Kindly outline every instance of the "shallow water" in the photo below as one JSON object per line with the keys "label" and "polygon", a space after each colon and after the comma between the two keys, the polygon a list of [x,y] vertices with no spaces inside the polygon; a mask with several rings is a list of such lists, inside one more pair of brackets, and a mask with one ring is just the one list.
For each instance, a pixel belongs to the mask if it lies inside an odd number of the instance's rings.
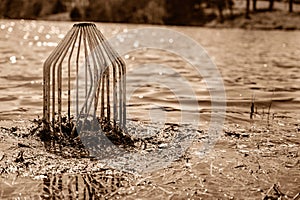
{"label": "shallow water", "polygon": [[[300,32],[266,31],[250,31],[235,29],[212,29],[192,27],[165,27],[172,30],[182,32],[203,46],[217,66],[222,76],[226,91],[226,98],[227,108],[226,117],[227,123],[234,124],[248,123],[249,119],[251,102],[253,101],[257,112],[255,116],[258,120],[266,119],[270,108],[271,119],[286,118],[282,121],[295,123],[290,127],[285,127],[281,122],[276,124],[288,133],[292,133],[299,122],[300,108],[299,102],[300,98]],[[128,100],[128,118],[143,121],[151,121],[161,128],[163,122],[178,123],[182,113],[188,113],[191,117],[200,115],[200,128],[205,129],[209,123],[211,110],[211,97],[205,82],[205,78],[194,72],[190,65],[183,61],[179,56],[159,50],[146,50],[142,50],[122,55],[128,64],[127,85],[129,89],[137,88]],[[11,20],[0,20],[0,120],[33,119],[42,114],[42,71],[43,63],[53,49],[72,26],[71,22],[17,21]],[[28,188],[36,188],[39,197],[41,193],[54,194],[60,190],[60,182],[68,184],[69,178],[54,178],[51,183],[44,183],[40,180],[31,182],[25,178],[20,180],[13,176],[8,178],[1,184],[9,195],[14,194],[18,196],[19,192],[28,197],[32,194],[25,193],[29,190],[22,186],[23,181],[27,183]],[[96,24],[107,38],[132,29],[147,27],[143,25],[109,24]],[[178,101],[175,94],[182,91],[178,75],[185,77],[196,94],[199,108],[195,108],[195,104],[191,101],[188,95],[182,105]],[[160,80],[170,80],[171,88],[161,84]],[[149,70],[152,63],[158,63],[161,67]],[[42,189],[50,184],[51,192]],[[84,193],[89,189],[84,187],[79,193]],[[70,179],[73,185],[74,180],[76,180],[76,175]],[[53,158],[59,162],[66,162],[55,157]],[[83,183],[83,178],[79,176],[79,183]],[[109,190],[103,193],[111,193],[114,189]],[[282,131],[273,131],[279,135]],[[174,38],[169,38],[170,42]],[[226,149],[221,149],[226,153]]]}
{"label": "shallow water", "polygon": [[[166,27],[185,34],[196,41],[205,48],[211,58],[216,64],[222,75],[226,90],[227,101],[227,120],[234,122],[249,120],[250,102],[254,101],[257,112],[266,113],[271,102],[271,113],[278,115],[288,115],[295,116],[299,115],[300,85],[300,32],[266,31],[256,31],[220,29],[212,29],[192,27]],[[0,83],[0,119],[31,119],[42,113],[42,71],[43,63],[53,49],[71,27],[73,23],[67,22],[25,21],[1,20],[0,25]],[[176,100],[173,91],[163,85],[152,83],[143,84],[148,77],[167,76],[172,77],[173,73],[168,73],[163,67],[156,70],[136,70],[133,66],[156,63],[179,70],[189,82],[196,93],[199,109],[195,109],[193,104],[185,100],[184,110],[194,114],[200,114],[201,124],[206,124],[209,120],[211,108],[210,96],[202,77],[192,71],[189,65],[185,63],[180,57],[158,51],[150,50],[133,52],[123,56],[128,64],[128,84],[137,88],[128,101],[128,108],[129,118],[144,121],[155,120],[155,116],[163,114],[166,116],[165,122],[176,122],[183,109]],[[111,24],[98,24],[98,27],[108,39],[118,33],[127,31],[136,28],[142,28],[142,25]],[[174,88],[181,88],[174,80]]]}

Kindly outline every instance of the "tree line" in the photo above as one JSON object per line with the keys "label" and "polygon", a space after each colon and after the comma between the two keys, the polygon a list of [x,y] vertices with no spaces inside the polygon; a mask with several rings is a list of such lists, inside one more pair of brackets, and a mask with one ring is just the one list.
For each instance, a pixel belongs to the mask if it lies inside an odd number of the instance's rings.
{"label": "tree line", "polygon": [[[103,0],[88,0],[89,3],[87,7],[81,9],[76,7],[71,11],[71,18],[77,20],[83,19],[88,20],[115,22],[138,23],[170,24],[185,25],[183,24],[194,25],[202,25],[218,17],[221,23],[225,21],[224,10],[229,9],[229,18],[234,18],[234,8],[235,0],[154,0],[113,0],[109,1]],[[249,19],[251,10],[250,6],[251,0],[245,0],[245,17]],[[274,9],[275,0],[269,0],[269,7],[265,11],[273,11]],[[257,4],[257,0],[252,0],[252,11],[254,12],[258,11]],[[293,12],[293,6],[294,0],[289,0],[289,12]],[[214,12],[208,13],[204,11],[208,8],[213,9],[218,12]]]}
{"label": "tree line", "polygon": [[75,20],[89,20],[96,21],[128,23],[141,23],[164,24],[174,24],[181,25],[195,23],[199,24],[207,22],[207,17],[204,13],[201,4],[203,0],[184,0],[186,1],[178,0],[109,0],[111,1],[103,0],[90,0],[87,6],[83,8],[78,7],[74,7],[71,12],[71,18]]}
{"label": "tree line", "polygon": [[[218,18],[221,23],[228,18],[225,14],[225,10],[229,10],[229,19],[235,17],[233,10],[234,8],[235,0],[151,0],[82,0],[78,2],[85,2],[80,5],[76,4],[77,0],[30,0],[0,0],[0,18],[15,18],[34,19],[53,14],[64,12],[70,12],[70,18],[75,21],[83,20],[88,21],[116,22],[123,23],[145,23],[160,24],[183,25],[202,25],[214,19]],[[250,13],[258,11],[257,4],[258,0],[244,0],[245,4],[245,17],[250,18]],[[275,0],[269,0],[269,6],[266,11],[272,11],[274,8]],[[293,12],[293,4],[294,0],[288,0],[289,4],[289,12]],[[215,12],[207,12],[207,10],[212,10]],[[71,7],[66,5],[72,5]]]}
{"label": "tree line", "polygon": [[41,16],[44,16],[68,11],[65,5],[63,0],[49,0],[45,1],[41,0],[0,0],[0,18],[19,19],[35,19]]}

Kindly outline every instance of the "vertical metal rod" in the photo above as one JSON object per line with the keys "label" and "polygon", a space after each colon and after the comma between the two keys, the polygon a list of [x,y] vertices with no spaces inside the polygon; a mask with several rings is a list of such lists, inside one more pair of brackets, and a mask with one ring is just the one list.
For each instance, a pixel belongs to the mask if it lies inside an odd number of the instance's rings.
{"label": "vertical metal rod", "polygon": [[70,124],[71,116],[71,60],[75,45],[78,38],[78,31],[80,30],[76,29],[75,32],[75,39],[71,48],[70,54],[68,60],[68,121]]}
{"label": "vertical metal rod", "polygon": [[104,102],[104,98],[105,94],[104,90],[105,92],[104,86],[105,88],[104,84],[105,86],[105,80],[104,78],[105,74],[103,74],[102,77],[101,81],[100,79],[101,83],[101,119],[104,119],[105,115],[104,107],[105,109]]}
{"label": "vertical metal rod", "polygon": [[[87,76],[88,70],[88,56],[86,40],[86,34],[85,27],[81,28],[83,29],[83,36],[84,52],[84,65],[85,83],[84,81],[85,87],[85,99],[87,99],[88,88],[87,84],[87,80],[88,74]],[[85,110],[86,115],[87,113],[87,104],[84,104]]]}
{"label": "vertical metal rod", "polygon": [[123,97],[122,98],[123,105],[122,109],[123,107],[123,111],[122,128],[124,128],[125,130],[126,126],[126,111],[127,113],[126,106],[126,100],[127,102],[126,95],[126,69],[125,64],[123,60],[121,60],[121,66],[123,75],[122,78],[123,85],[122,92]]}
{"label": "vertical metal rod", "polygon": [[57,72],[58,78],[57,76],[58,92],[58,100],[57,98],[58,106],[58,118],[59,130],[61,133],[61,126],[62,120],[61,113],[62,107],[61,103],[62,104],[61,100],[62,92],[62,65],[63,64],[59,63],[57,71],[59,72]]}
{"label": "vertical metal rod", "polygon": [[76,103],[75,102],[76,110],[75,108],[76,112],[76,116],[78,122],[79,116],[78,117],[79,112],[79,101],[78,103],[79,93],[78,89],[79,85],[79,79],[78,75],[79,67],[80,51],[81,42],[82,34],[81,27],[79,27],[79,32],[80,32],[79,36],[79,40],[77,52],[76,61],[76,99],[75,97]]}
{"label": "vertical metal rod", "polygon": [[107,99],[106,101],[107,105],[107,119],[109,123],[110,121],[110,72],[109,65],[106,70],[106,77],[105,75],[106,83],[106,89],[107,97],[106,95]]}
{"label": "vertical metal rod", "polygon": [[114,127],[116,127],[117,117],[118,117],[117,108],[117,84],[116,69],[113,63],[112,62],[113,68],[113,81],[112,79],[113,83],[113,123]]}

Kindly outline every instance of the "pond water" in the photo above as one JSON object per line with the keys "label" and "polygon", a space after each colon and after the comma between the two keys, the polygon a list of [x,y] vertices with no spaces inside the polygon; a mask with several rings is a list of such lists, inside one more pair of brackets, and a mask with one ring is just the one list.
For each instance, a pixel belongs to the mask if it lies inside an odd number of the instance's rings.
{"label": "pond water", "polygon": [[[290,118],[293,123],[299,123],[300,115],[300,31],[291,32],[277,31],[254,31],[235,29],[213,29],[194,27],[171,27],[159,26],[159,28],[165,28],[182,33],[204,47],[211,59],[216,65],[222,77],[226,95],[226,124],[245,124],[250,122],[250,111],[251,103],[254,102],[255,117],[260,120],[270,115],[273,120],[277,118]],[[194,71],[190,64],[186,63],[180,56],[157,49],[141,49],[137,51],[127,53],[122,55],[128,66],[127,83],[128,89],[133,91],[127,101],[128,119],[156,123],[158,127],[162,123],[180,123],[182,113],[188,113],[191,117],[196,116],[199,120],[199,129],[207,129],[210,120],[212,107],[211,94],[205,82],[206,77],[202,77]],[[74,24],[70,22],[61,22],[14,20],[0,20],[0,120],[28,120],[42,115],[42,91],[43,63],[58,43]],[[153,28],[158,26],[96,23],[97,26],[108,39],[120,33],[125,33],[133,29],[149,27]],[[176,93],[181,91],[182,87],[179,76],[185,77],[196,96],[197,109],[188,95],[182,105],[176,100]],[[78,182],[84,182],[84,178],[78,180],[74,175],[71,182],[78,186]],[[56,185],[65,181],[64,176],[54,180]],[[165,85],[158,80],[174,80]],[[166,36],[171,43],[176,39],[171,36]],[[40,180],[41,185],[49,185],[45,178],[43,184]],[[152,68],[153,62],[161,66]],[[20,180],[20,185],[28,180]],[[42,192],[40,187],[37,195]],[[33,186],[38,182],[32,181]],[[189,123],[189,118],[184,121]]]}
{"label": "pond water", "polygon": [[[267,111],[271,101],[271,112],[280,115],[284,114],[299,115],[300,87],[300,32],[266,31],[256,31],[220,29],[212,29],[192,27],[163,27],[182,33],[194,40],[204,47],[210,57],[216,64],[222,76],[226,91],[227,101],[227,120],[234,122],[248,120],[251,102],[254,101],[258,112]],[[42,73],[43,63],[50,53],[72,26],[71,22],[22,21],[6,20],[1,20],[0,27],[0,119],[32,119],[42,114]],[[201,123],[208,121],[211,108],[210,95],[203,80],[199,75],[192,72],[191,68],[178,56],[163,54],[159,51],[152,51],[134,51],[127,55],[122,55],[128,64],[129,74],[128,85],[139,83],[136,89],[128,101],[128,117],[144,121],[149,120],[149,106],[153,105],[165,108],[164,112],[171,116],[170,121],[175,120],[181,109],[175,101],[171,90],[157,84],[143,84],[148,77],[164,73],[164,68],[141,72],[141,70],[129,70],[136,64],[147,64],[154,62],[180,69],[180,74],[184,74],[196,93],[199,109],[194,108],[187,103],[186,108],[201,114]],[[141,25],[113,24],[98,23],[97,26],[107,38],[132,29],[146,27]]]}

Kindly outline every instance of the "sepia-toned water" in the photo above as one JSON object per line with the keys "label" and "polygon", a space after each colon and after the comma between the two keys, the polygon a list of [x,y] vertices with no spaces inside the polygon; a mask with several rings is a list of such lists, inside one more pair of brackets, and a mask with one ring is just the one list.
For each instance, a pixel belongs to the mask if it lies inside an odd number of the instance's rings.
{"label": "sepia-toned water", "polygon": [[[255,111],[266,113],[271,104],[271,112],[276,115],[289,115],[293,117],[299,116],[300,84],[300,32],[268,31],[251,31],[235,29],[212,29],[192,27],[164,27],[184,34],[202,45],[216,64],[222,76],[226,91],[227,101],[227,120],[234,122],[249,120],[249,115],[251,102],[255,102]],[[42,111],[42,73],[43,63],[54,48],[72,26],[72,22],[26,21],[1,20],[0,26],[0,119],[31,119],[41,115]],[[129,118],[145,121],[149,120],[149,108],[153,105],[164,108],[163,112],[167,113],[170,120],[175,122],[182,109],[176,101],[176,97],[170,89],[155,83],[143,85],[146,78],[164,74],[165,67],[140,71],[131,66],[158,63],[162,66],[170,66],[179,70],[179,74],[186,78],[197,95],[199,109],[193,108],[194,104],[184,106],[191,112],[200,113],[202,124],[208,121],[211,108],[210,95],[206,87],[204,79],[194,72],[180,57],[169,54],[164,54],[160,51],[149,50],[132,52],[127,55],[122,55],[127,62],[128,74],[128,85],[135,85],[136,89],[127,101]],[[107,38],[132,29],[145,27],[141,25],[111,24],[100,23],[96,25]],[[181,88],[174,81],[174,87]],[[155,117],[155,111],[152,111],[152,118]],[[170,37],[170,42],[174,39]]]}
{"label": "sepia-toned water", "polygon": [[[108,39],[120,33],[126,33],[133,29],[148,27],[160,27],[179,32],[194,40],[206,50],[211,59],[216,65],[222,77],[226,95],[226,124],[251,124],[250,116],[251,104],[254,104],[254,120],[275,120],[283,117],[292,123],[289,127],[281,122],[275,123],[284,130],[296,130],[300,123],[300,31],[287,32],[283,31],[261,31],[234,29],[212,29],[197,27],[180,27],[141,25],[95,23]],[[205,81],[206,77],[201,77],[190,64],[178,55],[158,49],[146,49],[142,49],[122,55],[127,64],[127,89],[133,91],[127,100],[128,119],[156,123],[159,129],[160,123],[181,123],[182,113],[189,113],[183,116],[198,117],[200,125],[199,129],[208,129],[212,109],[211,94]],[[73,22],[61,22],[14,20],[0,20],[0,120],[30,120],[42,115],[42,91],[43,63],[58,43],[72,26]],[[190,96],[185,96],[184,107],[178,100],[176,94],[187,88],[180,84],[183,76],[196,96],[197,107]],[[14,194],[18,194],[18,188],[24,188],[20,193],[27,193],[23,186],[27,179],[17,180],[14,189]],[[27,186],[33,188],[38,184],[42,185],[41,181],[33,182],[28,181]],[[174,42],[175,38],[171,35],[163,37],[168,39],[166,44]],[[39,197],[40,189],[33,194]],[[189,118],[183,121],[189,124]],[[51,184],[44,180],[44,185]],[[282,133],[280,129],[275,135]],[[53,189],[54,197],[57,190]],[[80,184],[83,184],[83,180],[79,180]],[[9,193],[8,188],[5,192]]]}

